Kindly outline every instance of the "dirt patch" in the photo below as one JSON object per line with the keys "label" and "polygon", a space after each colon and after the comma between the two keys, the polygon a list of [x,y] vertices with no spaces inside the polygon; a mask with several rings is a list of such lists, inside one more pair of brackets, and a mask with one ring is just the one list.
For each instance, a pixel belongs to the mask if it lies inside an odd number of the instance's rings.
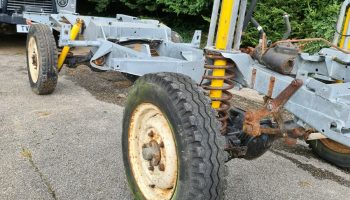
{"label": "dirt patch", "polygon": [[116,104],[121,106],[125,106],[126,99],[129,89],[133,83],[124,77],[121,73],[117,72],[95,72],[85,65],[81,65],[74,69],[66,68],[62,71],[62,74],[67,76],[69,80],[71,80],[87,90],[94,96],[99,100],[110,103]]}

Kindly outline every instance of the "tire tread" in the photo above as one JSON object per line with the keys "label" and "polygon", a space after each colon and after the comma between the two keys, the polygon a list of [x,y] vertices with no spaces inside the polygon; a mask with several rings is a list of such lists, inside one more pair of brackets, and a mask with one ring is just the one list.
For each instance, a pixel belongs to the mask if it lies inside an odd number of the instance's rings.
{"label": "tire tread", "polygon": [[[191,173],[194,178],[193,183],[189,189],[191,197],[188,199],[224,199],[224,195],[226,184],[226,178],[227,172],[225,164],[225,153],[223,149],[225,141],[223,136],[221,136],[220,131],[216,117],[216,112],[211,108],[209,99],[208,101],[200,87],[188,77],[184,75],[173,73],[160,73],[156,74],[150,74],[143,77],[139,80],[146,79],[148,83],[149,81],[167,88],[168,92],[172,99],[182,118],[182,122],[184,125],[184,131],[188,139],[188,145],[193,153],[191,153],[192,165]],[[210,168],[207,172],[205,168]]]}
{"label": "tire tread", "polygon": [[57,84],[58,74],[57,64],[58,56],[56,44],[53,34],[50,29],[47,25],[39,24],[35,24],[31,26],[28,35],[28,42],[31,37],[35,37],[39,53],[40,67],[39,75],[37,83],[33,83],[30,76],[29,65],[28,67],[28,71],[30,79],[31,86],[34,92],[39,95],[44,95],[51,94],[55,89]]}

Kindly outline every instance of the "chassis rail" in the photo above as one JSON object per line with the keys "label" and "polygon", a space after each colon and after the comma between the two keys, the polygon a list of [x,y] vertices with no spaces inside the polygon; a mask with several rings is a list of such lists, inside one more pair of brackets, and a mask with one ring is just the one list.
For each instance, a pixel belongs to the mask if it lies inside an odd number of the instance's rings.
{"label": "chassis rail", "polygon": [[[204,62],[203,51],[199,49],[200,33],[197,32],[191,44],[175,43],[171,41],[171,29],[155,20],[142,20],[131,16],[119,15],[115,18],[107,18],[83,16],[68,14],[51,14],[25,13],[24,17],[35,22],[45,24],[60,32],[59,46],[68,46],[75,47],[82,46],[89,47],[93,56],[90,61],[91,67],[106,71],[112,70],[140,76],[150,73],[159,72],[173,72],[186,74],[199,83],[202,79]],[[276,97],[296,78],[303,80],[304,84],[290,99],[285,105],[286,109],[296,116],[296,123],[305,128],[312,128],[335,141],[350,147],[350,83],[336,84],[327,84],[321,81],[319,77],[331,80],[339,80],[350,81],[350,72],[347,66],[338,62],[333,58],[337,58],[346,62],[350,62],[349,56],[333,49],[324,49],[317,55],[300,54],[297,58],[291,75],[284,75],[267,68],[256,61],[249,55],[238,51],[225,51],[220,53],[226,58],[230,60],[236,65],[234,81],[242,86],[251,88],[272,98]],[[82,34],[84,38],[77,41],[70,41],[70,31],[73,25],[78,19],[83,20],[85,25]]]}
{"label": "chassis rail", "polygon": [[[90,66],[101,71],[106,71],[111,70],[141,76],[149,73],[162,72],[172,72],[186,74],[198,82],[200,81],[204,72],[204,62],[203,51],[198,49],[201,38],[201,32],[196,30],[192,43],[175,43],[171,41],[172,30],[168,27],[155,20],[142,20],[134,17],[123,15],[117,15],[116,18],[108,18],[84,16],[69,14],[52,14],[24,13],[24,17],[34,22],[44,24],[49,26],[60,33],[59,46],[82,47],[89,47],[93,55],[90,61]],[[71,30],[72,26],[78,19],[84,21],[84,28],[82,33],[84,39],[75,41],[70,40]],[[104,61],[103,64],[96,64],[99,59]]]}

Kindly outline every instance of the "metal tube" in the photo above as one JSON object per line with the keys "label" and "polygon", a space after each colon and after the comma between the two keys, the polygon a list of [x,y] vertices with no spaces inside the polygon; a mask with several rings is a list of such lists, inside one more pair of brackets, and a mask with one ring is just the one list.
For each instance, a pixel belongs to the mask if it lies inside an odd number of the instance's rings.
{"label": "metal tube", "polygon": [[333,42],[334,45],[338,45],[339,40],[341,35],[340,34],[342,30],[343,24],[344,26],[344,21],[345,15],[347,8],[350,3],[350,0],[346,0],[342,5],[342,6],[339,16],[337,24],[337,27]]}
{"label": "metal tube", "polygon": [[340,48],[344,48],[345,46],[345,40],[347,39],[345,35],[347,35],[349,26],[350,18],[350,9],[348,9],[348,10],[344,26],[341,39],[339,46]]}
{"label": "metal tube", "polygon": [[247,0],[242,0],[241,3],[240,7],[240,11],[238,20],[238,24],[237,25],[235,37],[233,45],[233,49],[235,50],[239,50],[241,44],[241,40],[243,31],[243,27],[246,13],[247,5]]}
{"label": "metal tube", "polygon": [[243,27],[243,31],[245,31],[248,26],[248,25],[252,18],[255,10],[257,6],[258,0],[252,0],[250,4],[250,6],[246,14]]}
{"label": "metal tube", "polygon": [[64,44],[70,47],[90,47],[94,46],[95,47],[99,47],[101,44],[101,42],[97,41],[70,41],[66,44]]}
{"label": "metal tube", "polygon": [[[215,46],[217,50],[226,50],[229,34],[230,24],[231,20],[232,12],[235,0],[224,0],[222,1],[220,18],[218,27],[216,44]],[[226,69],[214,69],[213,71],[213,75],[214,77],[218,77],[220,78],[211,81],[211,87],[216,88],[220,88],[224,86],[224,80],[219,77],[223,77],[224,77],[226,73]],[[218,89],[219,90],[212,90],[210,93],[210,97],[213,99],[217,99],[222,98],[223,94],[223,91]],[[226,59],[217,59],[213,62],[215,66],[225,66],[228,64],[227,63]],[[221,106],[221,102],[219,101],[213,101],[211,106],[215,109],[219,109]]]}
{"label": "metal tube", "polygon": [[234,37],[236,33],[236,27],[238,15],[239,11],[240,3],[241,0],[236,0],[234,3],[232,11],[232,14],[230,22],[230,27],[228,35],[229,35],[229,40],[228,38],[226,50],[230,50],[232,49]]}
{"label": "metal tube", "polygon": [[211,19],[209,32],[208,34],[207,47],[211,47],[214,46],[213,43],[214,42],[215,32],[217,24],[219,9],[221,1],[222,0],[215,0],[213,5],[213,9]]}
{"label": "metal tube", "polygon": [[[77,21],[75,25],[73,27],[71,31],[70,40],[75,40],[77,37],[81,29],[83,24],[83,20],[79,19],[77,19]],[[65,46],[62,50],[62,51],[58,59],[58,70],[59,72],[62,68],[65,60],[70,50],[70,48],[69,46]]]}
{"label": "metal tube", "polygon": [[291,34],[292,30],[291,28],[291,24],[289,18],[289,16],[286,12],[283,17],[285,21],[286,29],[286,31],[283,36],[283,40],[285,40],[289,38]]}
{"label": "metal tube", "polygon": [[[349,16],[349,21],[344,22],[347,24],[346,31],[346,33],[344,29],[345,35],[344,33],[345,41],[343,49],[345,49],[349,50],[350,48],[350,27],[349,29],[350,23],[349,25],[350,21],[350,17]],[[349,9],[349,15],[350,13],[350,7]],[[345,30],[345,27],[344,28]]]}

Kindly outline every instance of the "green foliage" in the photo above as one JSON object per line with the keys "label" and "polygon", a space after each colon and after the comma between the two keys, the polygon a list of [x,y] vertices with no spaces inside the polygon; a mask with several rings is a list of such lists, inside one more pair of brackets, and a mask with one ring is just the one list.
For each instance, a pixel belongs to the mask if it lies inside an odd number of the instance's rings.
{"label": "green foliage", "polygon": [[[196,15],[208,10],[210,7],[211,1],[203,0],[120,0],[120,2],[132,9],[138,10],[140,12],[152,12],[158,10],[164,12],[180,14],[192,15]],[[115,0],[90,0],[88,1],[96,3],[96,11],[101,12],[105,11],[112,1],[117,1]]]}
{"label": "green foliage", "polygon": [[132,9],[135,9],[141,12],[147,11],[151,11],[152,12],[157,10],[159,6],[159,3],[157,1],[151,0],[121,0],[121,2],[125,4],[127,6]]}
{"label": "green foliage", "polygon": [[210,4],[208,3],[211,1],[203,0],[157,0],[157,3],[163,4],[165,8],[164,10],[168,12],[173,12],[177,14],[182,14],[195,15],[200,13],[209,7]]}
{"label": "green foliage", "polygon": [[[258,6],[254,16],[263,27],[267,34],[269,40],[276,41],[281,39],[285,30],[285,25],[282,15],[287,12],[290,16],[290,20],[292,25],[292,33],[291,38],[300,38],[321,37],[331,41],[335,31],[335,26],[342,0],[303,0],[304,1],[296,0],[283,1],[281,0],[261,0]],[[257,34],[253,27],[250,27],[245,36],[245,45],[257,44]],[[321,45],[319,44],[306,45],[306,51],[316,51]]]}
{"label": "green foliage", "polygon": [[96,4],[95,10],[100,13],[101,13],[106,10],[106,9],[108,6],[112,1],[113,0],[88,0],[91,2],[97,3]]}
{"label": "green foliage", "polygon": [[[264,28],[270,41],[276,41],[281,39],[285,30],[285,25],[283,19],[283,13],[289,13],[292,26],[292,33],[291,38],[301,38],[320,37],[331,40],[335,30],[335,26],[340,7],[342,0],[260,0],[257,8],[254,17]],[[189,38],[195,29],[200,29],[207,31],[209,26],[209,22],[213,0],[88,0],[96,4],[96,11],[105,14],[106,10],[113,13],[109,13],[112,15],[120,11],[120,6],[126,8],[130,11],[139,16],[145,16],[159,19],[181,33],[185,33],[185,38]],[[243,45],[248,46],[253,46],[257,44],[258,38],[258,31],[251,25],[245,33]],[[314,43],[306,46],[306,50],[311,51],[315,51],[323,45]],[[117,5],[115,9],[111,9],[110,4]]]}

